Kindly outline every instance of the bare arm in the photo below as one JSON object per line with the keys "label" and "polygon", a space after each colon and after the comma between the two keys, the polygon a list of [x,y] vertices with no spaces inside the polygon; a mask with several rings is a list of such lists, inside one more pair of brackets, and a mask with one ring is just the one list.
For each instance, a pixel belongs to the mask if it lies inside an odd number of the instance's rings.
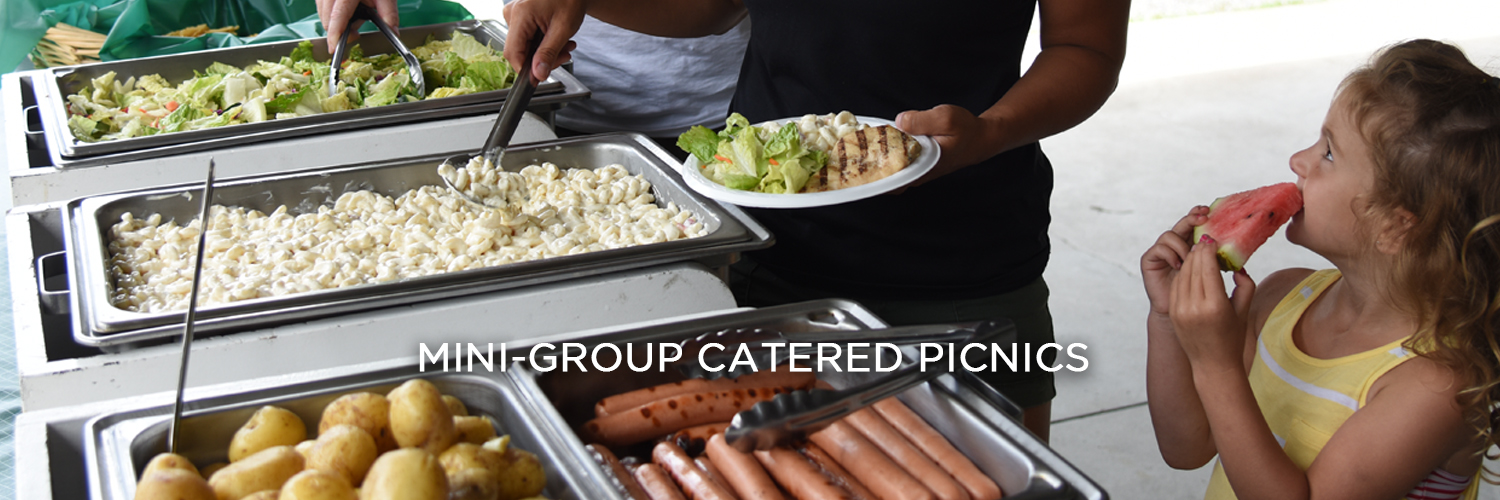
{"label": "bare arm", "polygon": [[[1207,206],[1194,207],[1173,229],[1159,236],[1157,243],[1142,258],[1142,272],[1151,306],[1147,322],[1148,338],[1148,368],[1147,379],[1148,403],[1160,453],[1168,465],[1180,469],[1195,469],[1207,463],[1218,453],[1208,415],[1194,378],[1194,368],[1179,339],[1171,318],[1171,288],[1181,275],[1178,271],[1189,254],[1192,227],[1206,222]],[[1312,271],[1307,269],[1290,269],[1272,273],[1257,286],[1245,276],[1236,279],[1250,298],[1245,324],[1241,360],[1238,370],[1243,375],[1248,373],[1256,351],[1256,339],[1270,313],[1285,295]]]}
{"label": "bare arm", "polygon": [[1446,459],[1467,445],[1468,430],[1454,401],[1455,388],[1453,375],[1426,359],[1413,359],[1392,370],[1382,379],[1393,379],[1390,385],[1347,420],[1332,437],[1307,471],[1301,471],[1289,458],[1272,435],[1251,394],[1247,379],[1208,371],[1195,372],[1226,473],[1239,499],[1340,499],[1399,498]]}
{"label": "bare arm", "polygon": [[1148,345],[1147,374],[1148,406],[1160,454],[1169,466],[1179,469],[1196,469],[1211,460],[1216,453],[1206,415],[1193,383],[1190,362],[1179,344],[1169,316],[1171,286],[1190,248],[1189,238],[1193,227],[1206,221],[1207,207],[1197,206],[1177,222],[1172,229],[1162,234],[1154,245],[1142,256],[1141,270],[1150,305],[1147,322]]}
{"label": "bare arm", "polygon": [[1041,0],[1040,5],[1042,50],[1026,73],[998,102],[976,117],[958,106],[942,105],[930,110],[904,112],[896,118],[897,127],[911,134],[935,136],[943,150],[939,165],[921,183],[1022,145],[1034,142],[1077,125],[1097,111],[1114,90],[1125,55],[1129,2],[1117,0]]}

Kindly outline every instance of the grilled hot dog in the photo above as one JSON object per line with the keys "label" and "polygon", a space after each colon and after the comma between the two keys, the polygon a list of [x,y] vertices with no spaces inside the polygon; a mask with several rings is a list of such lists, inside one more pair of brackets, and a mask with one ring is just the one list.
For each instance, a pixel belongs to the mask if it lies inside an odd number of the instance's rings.
{"label": "grilled hot dog", "polygon": [[995,500],[1001,498],[1002,492],[1001,488],[921,417],[896,398],[890,397],[878,402],[872,407],[897,430],[934,462],[944,465],[951,471],[954,478],[967,490],[974,500]]}
{"label": "grilled hot dog", "polygon": [[882,500],[934,500],[934,494],[889,458],[878,448],[848,424],[842,421],[836,421],[827,427],[811,434],[810,439],[829,454],[841,465]]}
{"label": "grilled hot dog", "polygon": [[723,433],[730,423],[726,421],[688,427],[673,433],[667,436],[666,440],[673,442],[686,451],[691,456],[697,456],[701,455],[710,437],[714,435]]}
{"label": "grilled hot dog", "polygon": [[778,447],[770,450],[758,450],[753,453],[755,457],[775,479],[777,483],[781,484],[791,496],[799,500],[854,500],[854,497],[845,490],[834,484],[817,469],[809,460],[799,453],[787,447]]}
{"label": "grilled hot dog", "polygon": [[706,455],[720,470],[725,480],[743,500],[785,500],[767,472],[753,455],[741,452],[728,445],[722,433],[710,437],[705,450]]}
{"label": "grilled hot dog", "polygon": [[688,457],[682,449],[669,442],[660,442],[655,447],[652,454],[653,462],[662,467],[677,483],[690,500],[739,500],[732,491],[716,483]]}
{"label": "grilled hot dog", "polygon": [[970,500],[970,494],[951,476],[945,472],[890,425],[886,420],[869,408],[864,408],[853,413],[843,419],[906,471],[925,485],[941,500]]}
{"label": "grilled hot dog", "polygon": [[596,461],[608,472],[613,475],[628,496],[636,500],[652,500],[649,495],[641,486],[629,471],[624,467],[613,453],[606,447],[590,443],[587,447]]}
{"label": "grilled hot dog", "polygon": [[754,388],[715,392],[685,394],[655,401],[627,411],[593,419],[583,425],[583,430],[592,440],[608,446],[625,446],[645,441],[695,425],[730,420],[736,413],[749,408],[758,402],[768,400],[786,390],[780,387],[770,388]]}
{"label": "grilled hot dog", "polygon": [[634,477],[648,494],[651,500],[686,500],[682,493],[673,482],[671,478],[657,465],[653,463],[645,463],[635,468]]}
{"label": "grilled hot dog", "polygon": [[734,493],[732,486],[727,482],[722,473],[708,456],[704,456],[693,457],[693,463],[711,479],[715,483],[727,491]]}
{"label": "grilled hot dog", "polygon": [[596,417],[600,418],[648,404],[658,400],[688,394],[725,391],[763,387],[789,387],[797,389],[806,388],[815,381],[815,374],[810,372],[790,372],[784,366],[775,371],[764,370],[735,378],[705,379],[692,379],[649,387],[607,397],[596,403],[595,410]]}
{"label": "grilled hot dog", "polygon": [[820,447],[809,441],[803,441],[795,449],[810,460],[818,469],[825,476],[832,482],[850,493],[853,498],[863,500],[878,500],[877,496],[851,475]]}

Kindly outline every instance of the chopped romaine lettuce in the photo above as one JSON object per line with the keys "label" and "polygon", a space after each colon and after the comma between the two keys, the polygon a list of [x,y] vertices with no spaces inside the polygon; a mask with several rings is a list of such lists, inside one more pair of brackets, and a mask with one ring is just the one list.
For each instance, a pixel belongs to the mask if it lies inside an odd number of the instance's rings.
{"label": "chopped romaine lettuce", "polygon": [[[358,45],[354,45],[330,97],[328,81],[329,64],[316,60],[311,42],[303,40],[289,55],[274,61],[261,61],[242,68],[216,62],[175,86],[156,74],[121,80],[113,71],[93,79],[85,89],[66,97],[70,128],[81,141],[93,142],[196,129],[384,105],[417,99],[404,61],[392,53],[366,57]],[[420,58],[429,89],[435,89],[425,98],[436,98],[506,88],[514,81],[515,73],[499,54],[464,33],[454,33],[453,40],[433,41],[412,50]]]}
{"label": "chopped romaine lettuce", "polygon": [[303,99],[305,94],[312,90],[312,87],[305,87],[294,92],[278,95],[265,102],[264,107],[266,112],[274,114],[292,111]]}
{"label": "chopped romaine lettuce", "polygon": [[701,164],[706,165],[712,162],[718,148],[719,136],[705,126],[694,126],[679,136],[677,143],[678,147],[695,156]]}
{"label": "chopped romaine lettuce", "polygon": [[314,61],[313,52],[313,44],[308,40],[304,40],[290,53],[289,58],[292,62],[305,61]]}
{"label": "chopped romaine lettuce", "polygon": [[241,72],[240,68],[219,62],[213,62],[204,73],[210,74],[229,75]]}
{"label": "chopped romaine lettuce", "polygon": [[477,92],[500,89],[509,87],[514,78],[514,73],[506,62],[497,60],[493,61],[472,61],[467,64],[464,76],[461,80],[461,86]]}
{"label": "chopped romaine lettuce", "polygon": [[734,112],[726,121],[726,127],[716,134],[705,127],[693,127],[678,137],[678,146],[694,155],[702,165],[701,171],[706,178],[730,188],[777,194],[791,194],[801,191],[814,173],[821,169],[826,161],[826,153],[806,148],[802,143],[801,135],[796,124],[752,126],[743,115]]}
{"label": "chopped romaine lettuce", "polygon": [[429,94],[428,98],[438,98],[449,97],[473,93],[471,89],[447,87],[441,87],[434,90]]}
{"label": "chopped romaine lettuce", "polygon": [[393,73],[374,85],[369,96],[365,98],[364,107],[374,107],[386,105],[395,102],[405,88],[409,86],[410,78],[405,72]]}

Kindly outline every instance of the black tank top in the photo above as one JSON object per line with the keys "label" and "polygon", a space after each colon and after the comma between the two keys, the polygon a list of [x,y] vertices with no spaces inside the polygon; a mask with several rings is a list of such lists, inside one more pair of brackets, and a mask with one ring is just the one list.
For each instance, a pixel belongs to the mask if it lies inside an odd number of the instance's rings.
{"label": "black tank top", "polygon": [[[744,0],[751,14],[752,34],[732,108],[754,122],[847,110],[859,115],[891,119],[903,111],[954,103],[978,115],[998,101],[1019,78],[1021,55],[1036,4],[1035,0],[1013,1],[946,0],[915,2],[876,0]],[[999,294],[1024,286],[1040,276],[1047,262],[1051,166],[1035,143],[999,155],[897,195],[885,195],[841,205],[809,209],[749,211],[775,233],[776,245],[751,257],[784,279],[852,298],[953,299]]]}

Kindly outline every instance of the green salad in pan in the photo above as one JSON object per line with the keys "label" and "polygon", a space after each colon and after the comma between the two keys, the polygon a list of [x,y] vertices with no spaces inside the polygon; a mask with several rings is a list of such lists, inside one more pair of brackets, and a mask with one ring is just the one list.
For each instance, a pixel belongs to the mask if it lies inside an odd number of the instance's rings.
{"label": "green salad in pan", "polygon": [[[92,80],[90,86],[68,97],[69,127],[77,139],[86,142],[97,142],[388,105],[418,99],[402,58],[394,53],[366,57],[357,45],[352,47],[331,97],[327,91],[328,63],[314,60],[311,41],[303,41],[288,55],[276,61],[261,61],[243,68],[217,62],[176,85],[155,74],[120,81],[113,71]],[[454,33],[452,40],[430,40],[410,51],[421,61],[423,75],[431,91],[425,100],[509,88],[517,75],[499,53],[464,33]]]}

